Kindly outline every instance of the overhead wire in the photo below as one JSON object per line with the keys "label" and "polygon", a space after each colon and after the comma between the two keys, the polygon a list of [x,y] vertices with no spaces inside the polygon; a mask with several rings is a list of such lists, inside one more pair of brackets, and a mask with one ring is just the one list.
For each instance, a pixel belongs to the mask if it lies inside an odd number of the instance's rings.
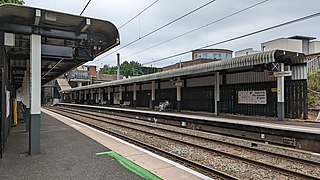
{"label": "overhead wire", "polygon": [[119,29],[120,29],[125,26],[133,20],[139,16],[148,9],[158,2],[160,0],[157,0],[155,1],[148,6],[140,12],[125,23],[118,28]]}
{"label": "overhead wire", "polygon": [[100,61],[101,59],[106,57],[116,52],[117,52],[122,49],[129,46],[142,39],[162,29],[187,16],[207,6],[216,1],[217,0],[212,0],[203,5],[183,15],[157,28],[133,41],[132,41],[129,43],[106,55],[102,56],[99,58],[91,62],[92,63]]}
{"label": "overhead wire", "polygon": [[179,38],[186,35],[194,32],[209,26],[231,17],[235,15],[240,14],[240,13],[248,10],[266,2],[270,0],[265,0],[260,2],[259,2],[250,6],[233,13],[230,14],[226,16],[216,20],[204,25],[189,31],[174,37],[159,43],[155,45],[153,45],[147,48],[137,52],[131,54],[122,58],[122,59],[126,59],[127,58],[138,54],[148,50],[166,43]]}
{"label": "overhead wire", "polygon": [[89,0],[86,5],[81,12],[80,15],[81,16],[91,1],[92,0]]}
{"label": "overhead wire", "polygon": [[[309,15],[289,21],[272,26],[262,29],[252,32],[242,35],[231,38],[215,43],[198,48],[196,48],[200,50],[203,49],[217,45],[232,41],[246,37],[260,33],[274,29],[288,25],[293,24],[298,22],[303,21],[320,16],[320,12]],[[141,64],[144,65],[152,63],[159,62],[164,60],[169,59],[176,57],[192,52],[193,51],[189,50],[187,51],[181,52],[173,55],[162,58],[144,63]]]}

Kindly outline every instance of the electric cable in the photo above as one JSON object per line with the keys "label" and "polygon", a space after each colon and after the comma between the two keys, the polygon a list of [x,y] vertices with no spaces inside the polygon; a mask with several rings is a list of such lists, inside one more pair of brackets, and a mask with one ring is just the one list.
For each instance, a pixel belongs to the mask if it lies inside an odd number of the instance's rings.
{"label": "electric cable", "polygon": [[226,16],[211,22],[207,24],[194,29],[177,36],[174,37],[159,43],[155,45],[153,45],[147,48],[137,52],[131,54],[122,58],[122,60],[126,59],[127,58],[138,54],[151,49],[155,47],[159,46],[166,43],[181,37],[199,30],[204,28],[208,26],[216,23],[231,17],[240,13],[248,10],[266,2],[270,0],[265,0],[258,3],[252,5],[236,12],[230,14]]}
{"label": "electric cable", "polygon": [[100,61],[101,59],[106,57],[114,53],[119,51],[119,50],[129,46],[138,41],[158,31],[170,25],[179,20],[180,20],[185,17],[203,8],[216,1],[217,0],[211,0],[211,1],[185,14],[164,25],[161,26],[137,39],[129,43],[110,53],[90,62],[90,64],[96,62]]}
{"label": "electric cable", "polygon": [[[292,24],[302,21],[320,16],[320,12],[319,12],[317,13],[316,13],[306,16],[296,19],[282,23],[272,26],[262,29],[249,33],[231,38],[215,43],[205,46],[198,48],[199,50],[221,44],[239,39],[253,35],[281,27]],[[159,59],[151,61],[144,63],[141,64],[143,65],[158,62],[175,57],[177,57],[191,52],[193,51],[189,50],[173,55],[169,56]]]}
{"label": "electric cable", "polygon": [[88,2],[81,12],[80,15],[81,16],[91,1],[91,0],[88,1]]}
{"label": "electric cable", "polygon": [[126,25],[139,16],[145,11],[151,7],[160,0],[157,0],[155,1],[147,7],[140,12],[125,23],[118,28],[119,29],[120,29]]}

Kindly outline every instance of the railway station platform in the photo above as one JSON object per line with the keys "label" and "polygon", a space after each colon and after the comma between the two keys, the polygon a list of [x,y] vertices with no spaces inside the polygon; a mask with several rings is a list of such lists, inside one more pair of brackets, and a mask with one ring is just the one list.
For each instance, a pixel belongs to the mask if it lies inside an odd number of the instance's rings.
{"label": "railway station platform", "polygon": [[[142,179],[144,178],[136,174],[142,173],[145,177],[157,177],[161,179],[209,179],[207,177],[164,158],[162,158],[146,150],[134,146],[134,145],[126,143],[111,136],[87,126],[46,110],[42,110],[41,117],[41,154],[33,156],[28,155],[28,138],[29,134],[25,130],[25,123],[21,123],[16,127],[11,128],[11,134],[9,137],[3,157],[0,161],[0,179],[97,179]],[[138,167],[135,173],[129,170],[131,166],[127,162],[134,162]],[[116,158],[108,155],[111,151],[121,155],[122,159]],[[121,165],[120,161],[125,164],[127,164],[127,168]]]}
{"label": "railway station platform", "polygon": [[224,115],[215,116],[211,113],[182,111],[181,112],[171,111],[156,111],[148,109],[125,107],[127,108],[109,107],[98,105],[88,105],[64,103],[57,104],[60,105],[72,108],[78,108],[91,109],[97,111],[103,111],[114,115],[123,116],[130,118],[136,118],[147,121],[152,121],[160,123],[192,129],[200,130],[208,132],[215,133],[252,140],[260,142],[268,143],[319,153],[320,145],[320,123],[316,122],[307,122],[303,120],[289,120],[279,121],[274,118],[258,116]]}
{"label": "railway station platform", "polygon": [[146,108],[139,108],[141,107],[134,108],[128,107],[124,108],[118,107],[111,107],[96,105],[87,105],[67,103],[57,103],[65,106],[70,106],[90,108],[94,108],[103,110],[116,111],[121,111],[131,113],[138,113],[152,115],[166,116],[174,118],[182,118],[187,119],[208,121],[209,122],[226,123],[238,125],[247,125],[260,127],[265,128],[270,128],[280,130],[287,130],[301,132],[305,132],[317,134],[320,134],[320,121],[311,121],[305,120],[287,119],[281,121],[274,117],[254,116],[235,115],[227,114],[220,114],[219,116],[215,116],[213,113],[194,111],[182,111],[178,112],[170,110],[162,111],[153,110]]}

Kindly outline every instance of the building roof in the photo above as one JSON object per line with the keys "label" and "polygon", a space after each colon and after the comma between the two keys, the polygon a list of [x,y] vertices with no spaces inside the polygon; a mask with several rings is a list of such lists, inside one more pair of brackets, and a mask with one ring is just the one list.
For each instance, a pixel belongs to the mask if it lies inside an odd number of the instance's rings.
{"label": "building roof", "polygon": [[232,50],[224,49],[195,49],[197,50],[192,50],[192,52],[223,52],[232,53],[233,51]]}
{"label": "building roof", "polygon": [[315,37],[305,36],[296,35],[296,36],[289,37],[288,39],[297,39],[301,40],[305,39],[308,40],[312,40],[317,39]]}
{"label": "building roof", "polygon": [[57,81],[58,85],[59,86],[61,90],[66,90],[71,89],[71,87],[66,79],[62,79],[64,78],[60,79],[58,77]]}
{"label": "building roof", "polygon": [[109,74],[97,74],[96,81],[112,81],[117,79],[117,75]]}
{"label": "building roof", "polygon": [[301,53],[279,50],[273,50],[271,51],[263,52],[245,56],[238,57],[226,60],[221,61],[217,61],[191,66],[185,68],[177,69],[139,76],[115,81],[87,86],[79,87],[70,89],[62,92],[66,92],[105,87],[116,86],[127,84],[131,84],[135,83],[144,82],[174,78],[184,76],[193,76],[197,74],[203,74],[211,72],[215,72],[233,70],[248,67],[252,69],[254,65],[266,64],[275,62],[280,63],[284,63],[288,65],[307,63],[306,62],[305,54]]}
{"label": "building roof", "polygon": [[42,45],[41,49],[42,55],[41,69],[42,71],[41,80],[43,84],[58,77],[68,71],[88,61],[92,60],[99,55],[107,51],[120,43],[118,30],[111,22],[97,19],[48,10],[25,6],[10,4],[0,4],[0,31],[14,34],[15,38],[15,46],[6,48],[9,59],[13,60],[11,64],[13,69],[13,77],[17,86],[21,86],[28,59],[30,59],[30,35],[33,34],[41,35],[42,39]]}

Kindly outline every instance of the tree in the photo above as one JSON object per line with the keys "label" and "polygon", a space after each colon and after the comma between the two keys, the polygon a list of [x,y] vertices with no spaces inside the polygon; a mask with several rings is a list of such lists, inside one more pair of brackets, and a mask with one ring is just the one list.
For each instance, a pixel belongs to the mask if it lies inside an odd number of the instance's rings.
{"label": "tree", "polygon": [[104,65],[104,67],[99,70],[99,74],[117,74],[117,67],[116,66],[110,67],[110,65]]}
{"label": "tree", "polygon": [[120,67],[121,72],[120,73],[125,76],[127,77],[132,76],[137,76],[142,75],[145,73],[142,71],[142,67],[140,63],[133,61],[130,62],[126,61],[122,63]]}
{"label": "tree", "polygon": [[[131,62],[125,61],[120,65],[120,74],[127,77],[132,76],[137,76],[147,74],[149,74],[162,71],[162,69],[160,68],[144,67],[139,63],[135,61],[129,61]],[[117,74],[117,66],[104,65],[104,67],[100,69],[99,74]]]}
{"label": "tree", "polygon": [[0,4],[9,3],[18,4],[23,5],[25,2],[22,0],[0,0]]}

